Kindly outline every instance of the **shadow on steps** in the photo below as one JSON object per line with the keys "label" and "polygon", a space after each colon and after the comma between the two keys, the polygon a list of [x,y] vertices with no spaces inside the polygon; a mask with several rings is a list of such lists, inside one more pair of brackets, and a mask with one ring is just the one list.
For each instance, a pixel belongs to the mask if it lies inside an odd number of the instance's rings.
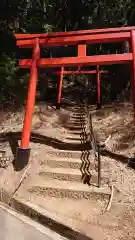
{"label": "shadow on steps", "polygon": [[[91,146],[90,142],[82,143],[78,144],[70,143],[63,142],[57,139],[42,135],[38,133],[32,133],[31,136],[31,141],[35,143],[45,144],[49,146],[51,146],[55,149],[59,150],[80,151],[91,150]],[[121,154],[114,153],[106,149],[101,149],[101,155],[110,157],[111,158],[121,162],[125,164],[128,164],[128,166],[134,169],[135,169],[135,158],[130,158]],[[13,156],[16,152],[15,149],[16,149],[15,146],[17,147],[18,146],[18,142],[17,141],[21,139],[21,132],[7,132],[5,133],[1,133],[0,136],[0,142],[4,142],[8,141],[9,142],[12,149]]]}
{"label": "shadow on steps", "polygon": [[[45,144],[49,146],[51,146],[56,149],[61,150],[77,151],[81,151],[92,148],[89,142],[84,144],[80,143],[76,144],[77,143],[69,143],[63,142],[55,138],[50,137],[46,136],[43,135],[38,133],[33,133],[32,131],[30,141],[36,143]],[[14,146],[18,144],[17,143],[16,141],[21,139],[21,132],[6,132],[8,133],[4,133],[0,134],[0,142],[4,142],[8,141],[10,142],[10,146]],[[15,147],[12,147],[12,151],[14,155],[15,152]],[[15,143],[14,145],[13,143],[14,141]],[[12,145],[11,143],[12,142]]]}

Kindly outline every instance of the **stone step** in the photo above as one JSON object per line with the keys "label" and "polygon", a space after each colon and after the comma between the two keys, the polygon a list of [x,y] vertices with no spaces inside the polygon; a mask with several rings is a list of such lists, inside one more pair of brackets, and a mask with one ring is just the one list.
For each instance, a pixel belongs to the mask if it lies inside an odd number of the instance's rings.
{"label": "stone step", "polygon": [[71,131],[76,130],[81,132],[82,128],[83,127],[87,125],[84,123],[78,125],[75,123],[70,123],[72,124],[68,124],[64,127],[68,130],[66,131],[70,131],[73,130]]}
{"label": "stone step", "polygon": [[86,121],[87,120],[86,116],[81,115],[79,116],[74,115],[70,115],[69,122],[71,121],[75,122],[79,122],[78,123],[82,120]]}
{"label": "stone step", "polygon": [[[86,142],[86,137],[82,136],[78,137],[80,138],[73,137],[75,138],[72,138],[68,137],[70,138],[67,137],[64,141],[64,143],[71,144],[77,144],[78,145],[87,143]],[[76,151],[78,149],[77,147]]]}
{"label": "stone step", "polygon": [[71,121],[67,123],[66,126],[67,127],[74,126],[76,126],[80,127],[81,125],[81,121],[79,120],[80,121],[73,120],[69,120]]}
{"label": "stone step", "polygon": [[71,136],[71,133],[74,137],[74,135],[78,135],[82,134],[82,131],[74,129],[73,130],[71,129],[72,130],[68,129],[68,132]]}
{"label": "stone step", "polygon": [[71,158],[69,159],[74,158],[78,158],[80,159],[83,153],[82,151],[76,151],[62,150],[56,150],[58,151],[54,150],[46,150],[45,154],[49,156],[48,157],[54,158],[58,157],[56,158],[66,158],[68,159]]}
{"label": "stone step", "polygon": [[67,124],[65,127],[69,130],[77,130],[81,132],[84,127],[86,127],[86,124],[83,122],[77,125],[76,123]]}
{"label": "stone step", "polygon": [[72,134],[73,133],[69,133],[64,135],[65,141],[68,139],[68,140],[72,139],[70,140],[80,140],[81,138],[81,134],[79,132],[78,135]]}
{"label": "stone step", "polygon": [[86,115],[73,115],[71,116],[70,117],[70,121],[76,122],[80,123],[81,121],[85,121],[86,123],[87,119]]}
{"label": "stone step", "polygon": [[73,122],[71,121],[79,123],[82,121],[83,121],[87,122],[87,118],[83,116],[70,116],[70,121]]}
{"label": "stone step", "polygon": [[[105,239],[104,234],[99,230],[99,226],[95,227],[95,225],[90,224],[91,220],[96,216],[103,213],[101,212],[105,209],[108,202],[107,201],[91,201],[83,199],[79,200],[69,199],[64,199],[48,197],[36,196],[30,194],[31,197],[29,201],[28,195],[28,191],[26,196],[15,196],[12,201],[11,205],[15,210],[20,212],[29,217],[35,220],[41,224],[53,230],[61,235],[60,238],[53,234],[53,238],[58,240],[62,240],[61,236],[64,236],[64,240],[68,239],[85,240],[95,240],[99,239],[99,235],[101,240]],[[53,239],[51,238],[49,240]]]}
{"label": "stone step", "polygon": [[[48,158],[46,155],[45,160],[40,161],[40,165],[45,165],[52,168],[67,168],[80,169],[82,165],[84,160],[82,160],[78,158],[63,158],[55,157],[53,158],[49,156]],[[105,169],[104,170],[108,167],[109,167],[109,162],[103,159],[101,161],[101,167]],[[95,168],[95,164],[94,161],[91,161],[90,165],[91,169],[94,169]]]}
{"label": "stone step", "polygon": [[63,142],[65,145],[65,143],[70,144],[81,144],[82,143],[81,138],[65,138]]}
{"label": "stone step", "polygon": [[77,111],[77,113],[84,110],[84,105],[76,107],[74,106],[75,107],[68,109],[71,111],[76,113]]}
{"label": "stone step", "polygon": [[50,158],[47,158],[39,163],[41,164],[39,165],[47,165],[48,167],[55,168],[67,168],[80,169],[81,165],[82,165],[82,161],[80,159],[72,158],[70,159],[69,157],[68,159],[64,158],[57,158],[57,157],[53,159],[52,158],[48,159]]}
{"label": "stone step", "polygon": [[109,199],[110,195],[110,188],[106,186],[106,187],[99,188],[97,187],[91,186],[81,183],[66,181],[54,180],[56,179],[50,180],[46,180],[46,182],[43,178],[42,182],[40,177],[39,176],[40,180],[34,177],[35,183],[32,180],[32,185],[28,190],[31,194],[34,193],[41,196],[47,196],[59,198],[63,198],[82,199],[93,199],[96,201],[99,199],[104,200]]}
{"label": "stone step", "polygon": [[[53,162],[60,162],[57,164],[62,164],[62,165],[66,163],[64,162],[69,162],[65,164],[69,164],[71,163],[72,166],[72,160],[74,166],[74,162],[79,161],[81,165],[81,163],[87,160],[87,156],[89,155],[90,164],[95,164],[94,158],[93,157],[92,150],[80,151],[75,151],[61,150],[57,150],[47,149],[45,152],[44,156],[41,155],[40,157],[41,161],[41,164],[47,164],[49,161],[52,166]],[[105,167],[105,166],[109,166],[110,162],[107,157],[107,160],[105,157],[101,156],[101,165]],[[52,163],[50,162],[51,160],[52,162]],[[91,156],[91,160],[90,158]],[[77,164],[78,166],[78,163]]]}
{"label": "stone step", "polygon": [[87,114],[86,111],[80,111],[76,112],[72,112],[74,113],[70,116],[77,117],[86,117]]}
{"label": "stone step", "polygon": [[72,111],[70,114],[70,116],[77,117],[81,116],[85,117],[87,113],[85,112],[87,111],[81,110],[83,111],[80,110],[78,111]]}
{"label": "stone step", "polygon": [[77,112],[73,111],[70,113],[70,117],[75,117],[79,118],[81,116],[82,117],[86,117],[87,113],[86,115],[86,112],[80,111]]}
{"label": "stone step", "polygon": [[[55,179],[67,181],[75,182],[83,182],[82,175],[82,173],[80,169],[62,168],[51,168],[47,166],[43,167],[39,170],[39,176],[44,177],[44,179]],[[91,170],[90,172],[91,176],[89,183],[89,184],[93,184],[97,185],[98,181],[98,175],[96,171]],[[106,184],[108,183],[108,179],[107,176],[103,176],[105,177],[101,177],[102,184]]]}
{"label": "stone step", "polygon": [[87,123],[85,122],[87,122],[87,118],[82,116],[83,117],[79,116],[81,117],[76,117],[72,116],[71,118],[70,116],[70,121],[66,124],[70,124],[70,123],[79,125],[80,124],[83,122]]}
{"label": "stone step", "polygon": [[69,132],[65,134],[64,137],[65,141],[67,139],[71,139],[78,140],[82,138],[83,137],[88,136],[88,132],[87,134],[85,130],[84,131],[72,132],[67,131]]}

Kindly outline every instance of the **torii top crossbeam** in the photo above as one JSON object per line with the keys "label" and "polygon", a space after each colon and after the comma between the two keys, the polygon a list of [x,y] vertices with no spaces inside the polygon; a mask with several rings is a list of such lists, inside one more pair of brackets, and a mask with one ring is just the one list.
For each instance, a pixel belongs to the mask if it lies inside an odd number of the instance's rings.
{"label": "torii top crossbeam", "polygon": [[[76,57],[61,58],[45,59],[37,59],[37,66],[41,68],[48,67],[56,67],[67,66],[90,65],[104,65],[113,64],[126,63],[134,59],[131,53],[125,54],[118,54],[91,56],[87,56],[86,51],[86,44],[105,43],[112,43],[128,41],[130,42],[131,38],[131,31],[133,32],[135,29],[135,27],[125,27],[120,28],[116,28],[93,30],[89,30],[74,32],[55,33],[45,34],[14,34],[17,41],[17,46],[21,48],[33,48],[35,43],[35,39],[38,38],[38,42],[39,46],[44,46],[46,47],[51,46],[78,45],[78,56]],[[30,68],[33,61],[26,59],[22,60],[21,59],[19,64],[21,68]]]}
{"label": "torii top crossbeam", "polygon": [[110,28],[101,29],[87,30],[74,31],[66,32],[62,32],[50,33],[34,34],[15,34],[15,37],[17,40],[22,39],[26,39],[43,38],[57,37],[74,36],[85,35],[90,34],[88,35],[93,34],[110,33],[125,32],[133,30],[135,30],[135,26],[130,26],[132,27],[126,27]]}

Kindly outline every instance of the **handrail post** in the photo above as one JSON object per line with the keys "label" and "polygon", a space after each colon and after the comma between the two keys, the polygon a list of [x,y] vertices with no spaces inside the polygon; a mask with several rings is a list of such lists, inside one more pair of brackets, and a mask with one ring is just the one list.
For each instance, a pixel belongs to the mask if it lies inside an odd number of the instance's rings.
{"label": "handrail post", "polygon": [[98,157],[98,185],[99,189],[101,185],[101,158],[100,151],[100,147],[101,146],[97,145]]}
{"label": "handrail post", "polygon": [[63,77],[64,70],[64,66],[61,67],[60,76],[59,84],[58,95],[57,108],[58,109],[60,109],[61,97],[62,93],[62,89]]}
{"label": "handrail post", "polygon": [[132,63],[133,65],[132,70],[133,68],[132,84],[132,101],[133,105],[134,119],[135,121],[135,32],[133,29],[131,32],[131,43],[132,51],[133,59]]}
{"label": "handrail post", "polygon": [[96,78],[97,84],[97,109],[100,109],[101,107],[101,98],[100,94],[101,96],[100,89],[100,74],[99,65],[97,65],[97,76],[96,74],[97,80]]}

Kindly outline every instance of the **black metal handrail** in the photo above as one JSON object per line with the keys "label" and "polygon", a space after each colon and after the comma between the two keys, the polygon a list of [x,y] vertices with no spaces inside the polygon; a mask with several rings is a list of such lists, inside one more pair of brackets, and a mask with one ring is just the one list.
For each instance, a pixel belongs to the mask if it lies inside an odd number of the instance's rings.
{"label": "black metal handrail", "polygon": [[98,187],[102,186],[101,185],[101,161],[100,146],[97,142],[96,139],[94,132],[92,121],[92,116],[89,109],[89,105],[87,101],[87,114],[88,124],[87,122],[89,129],[89,141],[90,139],[91,146],[95,160],[96,163],[97,161],[98,165]]}
{"label": "black metal handrail", "polygon": [[95,162],[97,162],[98,166],[98,187],[102,186],[101,185],[101,161],[100,146],[97,141],[95,135],[92,122],[92,117],[89,107],[88,96],[87,92],[88,94],[87,88],[88,90],[88,81],[85,85],[85,92],[84,96],[85,100],[83,101],[85,101],[85,105],[87,116],[87,120],[89,134],[88,133],[89,137],[89,142],[90,142],[94,157]]}

